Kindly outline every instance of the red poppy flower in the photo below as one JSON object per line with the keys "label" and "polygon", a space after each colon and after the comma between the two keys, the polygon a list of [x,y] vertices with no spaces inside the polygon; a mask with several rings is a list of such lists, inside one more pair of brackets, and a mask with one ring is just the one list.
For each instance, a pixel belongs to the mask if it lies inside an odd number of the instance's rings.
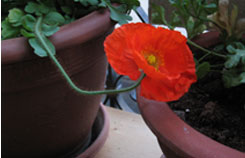
{"label": "red poppy flower", "polygon": [[132,80],[136,80],[141,74],[140,70],[143,70],[146,75],[141,84],[141,95],[149,99],[152,99],[160,101],[171,101],[179,99],[183,94],[187,92],[191,84],[196,81],[195,66],[192,53],[186,43],[187,39],[178,32],[158,27],[158,29],[148,24],[140,23],[132,23],[130,24],[126,24],[114,30],[112,34],[107,37],[104,43],[105,51],[109,62],[116,72],[120,74],[129,76]]}

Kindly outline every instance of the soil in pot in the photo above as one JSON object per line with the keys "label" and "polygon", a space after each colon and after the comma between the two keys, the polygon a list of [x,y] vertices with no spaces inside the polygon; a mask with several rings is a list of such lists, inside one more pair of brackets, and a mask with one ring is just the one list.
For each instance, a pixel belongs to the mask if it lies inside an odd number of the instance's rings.
{"label": "soil in pot", "polygon": [[183,96],[180,100],[173,102],[168,103],[172,109],[177,112],[178,115],[191,126],[200,132],[221,143],[241,151],[245,153],[245,89],[245,85],[237,87],[227,89],[223,88],[222,82],[220,79],[220,75],[214,72],[210,74],[201,80],[194,84],[193,84],[188,93]]}

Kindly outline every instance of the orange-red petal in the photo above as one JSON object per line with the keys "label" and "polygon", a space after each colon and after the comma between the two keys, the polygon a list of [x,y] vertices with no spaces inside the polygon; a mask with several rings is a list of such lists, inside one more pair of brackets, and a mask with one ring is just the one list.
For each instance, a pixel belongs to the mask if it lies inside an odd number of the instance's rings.
{"label": "orange-red petal", "polygon": [[179,33],[179,32],[161,28],[156,28],[148,24],[138,23],[126,24],[116,29],[112,34],[107,37],[104,44],[107,57],[109,62],[116,72],[123,75],[128,75],[131,79],[136,80],[140,74],[140,70],[143,70],[146,75],[141,84],[141,95],[147,98],[162,101],[170,101],[179,99],[183,94],[187,92],[191,84],[196,81],[195,68],[195,64],[193,58],[192,53],[186,43],[187,39]]}

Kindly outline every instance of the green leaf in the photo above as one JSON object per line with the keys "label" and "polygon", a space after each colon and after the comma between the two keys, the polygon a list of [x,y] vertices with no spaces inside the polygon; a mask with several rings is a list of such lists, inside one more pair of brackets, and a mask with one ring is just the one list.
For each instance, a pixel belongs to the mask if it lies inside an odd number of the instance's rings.
{"label": "green leaf", "polygon": [[236,49],[231,45],[228,45],[226,48],[229,53],[231,54],[235,54],[236,53]]}
{"label": "green leaf", "polygon": [[39,9],[39,5],[37,3],[33,2],[28,2],[28,3],[25,8],[24,10],[28,13],[34,13],[38,11]]}
{"label": "green leaf", "polygon": [[49,25],[56,25],[56,24],[60,25],[64,24],[65,20],[65,19],[60,13],[56,12],[49,12],[44,18],[43,22]]}
{"label": "green leaf", "polygon": [[35,24],[36,22],[36,18],[33,16],[29,14],[28,14],[24,16],[22,20],[22,25],[25,29],[29,31],[33,31],[34,29]]}
{"label": "green leaf", "polygon": [[[40,42],[35,38],[32,38],[28,40],[29,42],[29,43],[34,50],[34,53],[40,57],[44,57],[48,56],[48,55],[46,51],[42,46]],[[55,56],[55,49],[54,45],[50,42],[50,40],[43,36],[44,39],[46,44],[47,44],[53,55],[54,54]]]}
{"label": "green leaf", "polygon": [[36,38],[32,38],[28,40],[29,42],[29,43],[34,50],[34,53],[40,57],[44,57],[48,56],[46,52],[40,45],[40,44]]}
{"label": "green leaf", "polygon": [[240,56],[241,62],[243,64],[245,64],[245,49],[237,49],[237,51],[236,51],[238,56]]}
{"label": "green leaf", "polygon": [[90,5],[96,5],[100,2],[98,0],[87,0]]}
{"label": "green leaf", "polygon": [[9,10],[9,14],[8,16],[9,22],[13,24],[12,26],[16,27],[21,25],[21,20],[24,15],[24,12],[21,10],[17,8],[12,8],[14,9]]}
{"label": "green leaf", "polygon": [[[161,6],[154,4],[152,4],[152,9],[153,13],[152,15],[152,19],[154,22],[155,23],[167,25],[170,29],[174,29],[174,27],[169,24],[165,18],[165,9]],[[176,18],[175,20],[177,20]]]}
{"label": "green leaf", "polygon": [[244,72],[240,74],[239,79],[240,77],[240,82],[243,83],[245,83],[245,72]]}
{"label": "green leaf", "polygon": [[116,21],[121,25],[128,23],[128,21],[132,20],[132,17],[131,17],[122,11],[125,9],[119,7],[115,8],[117,7],[112,6],[110,2],[107,0],[101,0],[102,4],[106,4],[106,5],[109,9],[111,13],[111,16],[110,16],[112,20]]}
{"label": "green leaf", "polygon": [[97,0],[73,0],[76,2],[80,2],[83,6],[87,7],[89,5],[96,5],[100,2]]}
{"label": "green leaf", "polygon": [[31,32],[26,31],[25,29],[21,29],[20,31],[23,36],[29,38],[34,38],[35,36],[35,34]]}
{"label": "green leaf", "polygon": [[224,65],[225,65],[226,68],[231,68],[235,67],[239,64],[240,60],[240,56],[238,55],[229,55],[227,56],[228,58]]}
{"label": "green leaf", "polygon": [[127,5],[127,9],[131,10],[132,9],[137,6],[140,6],[140,2],[137,0],[120,0],[121,5],[122,4],[126,4]]}
{"label": "green leaf", "polygon": [[57,32],[59,29],[60,28],[56,25],[52,25],[42,24],[42,33],[46,36],[50,36]]}
{"label": "green leaf", "polygon": [[34,13],[38,16],[41,16],[43,14],[47,14],[50,10],[51,9],[47,6],[46,6],[42,3],[39,4],[34,2],[28,2],[28,3],[25,8],[24,10],[28,13]]}
{"label": "green leaf", "polygon": [[243,43],[239,42],[235,42],[235,47],[238,49],[245,49],[245,45]]}
{"label": "green leaf", "polygon": [[213,12],[217,11],[218,8],[216,4],[214,3],[211,3],[207,4],[203,6],[206,10],[205,11],[210,14],[215,13]]}
{"label": "green leaf", "polygon": [[20,28],[18,27],[14,27],[10,24],[12,23],[9,23],[8,18],[7,18],[2,22],[1,29],[2,27],[1,34],[3,40],[6,39],[16,37],[20,34]]}
{"label": "green leaf", "polygon": [[197,66],[196,72],[198,79],[200,79],[204,77],[210,70],[210,66],[211,67],[209,63],[208,62],[204,62],[200,64]]}
{"label": "green leaf", "polygon": [[209,9],[216,9],[217,5],[214,3],[210,3],[205,5],[204,4],[204,8]]}
{"label": "green leaf", "polygon": [[97,6],[105,8],[107,7],[107,5],[105,1],[101,1],[101,3]]}
{"label": "green leaf", "polygon": [[128,23],[128,21],[131,21],[132,19],[130,16],[123,13],[121,13],[117,10],[113,8],[110,8],[111,14],[111,19],[117,21],[119,21],[117,22],[121,25]]}
{"label": "green leaf", "polygon": [[225,63],[225,67],[228,68],[233,68],[239,65],[239,63],[244,64],[245,66],[245,47],[242,43],[238,42],[236,42],[236,43],[228,45],[226,48],[230,55],[227,55],[228,58],[226,62]]}
{"label": "green leaf", "polygon": [[223,77],[224,86],[227,88],[229,88],[237,86],[241,84],[245,83],[245,72],[240,73],[237,69],[231,69],[229,70],[225,70],[223,71],[223,75],[222,79]]}
{"label": "green leaf", "polygon": [[194,31],[193,32],[195,24],[193,17],[189,17],[189,18],[186,24],[186,29],[188,33],[188,38],[191,38],[195,35],[192,34]]}
{"label": "green leaf", "polygon": [[174,27],[178,26],[182,26],[182,24],[181,20],[179,16],[176,12],[173,12],[172,15],[171,19],[170,24],[174,30]]}

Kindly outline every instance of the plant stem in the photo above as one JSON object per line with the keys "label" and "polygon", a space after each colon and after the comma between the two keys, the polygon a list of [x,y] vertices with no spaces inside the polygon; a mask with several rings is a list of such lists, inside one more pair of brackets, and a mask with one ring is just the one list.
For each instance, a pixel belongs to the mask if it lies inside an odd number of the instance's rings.
{"label": "plant stem", "polygon": [[42,47],[43,47],[50,58],[54,63],[57,67],[72,89],[81,94],[90,95],[107,94],[115,94],[130,91],[139,86],[142,80],[145,76],[146,75],[142,72],[141,76],[139,78],[134,85],[131,86],[126,88],[115,90],[114,89],[110,90],[93,91],[89,91],[83,90],[76,86],[73,82],[69,76],[63,68],[62,66],[56,58],[55,55],[53,55],[50,49],[46,43],[43,37],[41,27],[42,21],[42,17],[39,17],[35,26],[35,34],[37,39],[40,43]]}
{"label": "plant stem", "polygon": [[206,53],[205,55],[201,57],[198,61],[200,62],[201,61],[206,57],[209,55],[213,55],[226,59],[227,57],[225,55],[219,54],[215,52],[209,50],[202,47],[188,39],[187,42],[188,43],[197,48],[201,50]]}

